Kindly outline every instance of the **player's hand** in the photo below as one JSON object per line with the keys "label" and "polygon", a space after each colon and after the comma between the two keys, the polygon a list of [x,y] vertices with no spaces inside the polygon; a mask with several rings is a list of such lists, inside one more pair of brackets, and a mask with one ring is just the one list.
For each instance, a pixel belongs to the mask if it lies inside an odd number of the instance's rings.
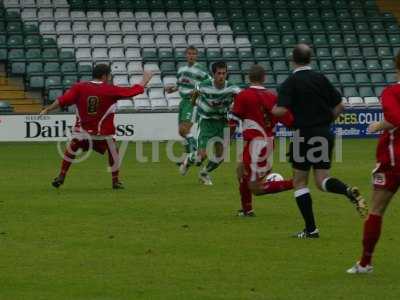
{"label": "player's hand", "polygon": [[375,122],[371,123],[368,127],[368,132],[371,133],[375,133],[381,130],[382,129],[381,127],[381,123],[379,122]]}
{"label": "player's hand", "polygon": [[40,113],[40,115],[44,115],[48,114],[49,111],[48,108],[44,108]]}
{"label": "player's hand", "polygon": [[197,99],[200,95],[200,91],[198,90],[193,90],[191,94],[191,102],[193,106],[195,106],[197,101]]}
{"label": "player's hand", "polygon": [[177,91],[177,87],[173,86],[166,86],[165,89],[165,91],[169,94],[173,93]]}
{"label": "player's hand", "polygon": [[153,73],[151,71],[147,70],[145,70],[143,74],[143,78],[140,84],[144,87],[146,87],[148,83],[149,83],[153,76]]}

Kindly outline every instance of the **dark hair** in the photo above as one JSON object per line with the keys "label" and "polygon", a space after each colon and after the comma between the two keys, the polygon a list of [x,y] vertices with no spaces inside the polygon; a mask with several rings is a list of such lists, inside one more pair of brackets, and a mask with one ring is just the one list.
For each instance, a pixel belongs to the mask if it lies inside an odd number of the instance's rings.
{"label": "dark hair", "polygon": [[301,65],[305,65],[310,64],[311,60],[312,52],[311,48],[307,45],[303,44],[298,44],[294,49],[292,53],[292,58],[295,63]]}
{"label": "dark hair", "polygon": [[266,73],[265,70],[261,65],[255,64],[250,68],[249,75],[250,82],[262,83],[264,81]]}
{"label": "dark hair", "polygon": [[107,76],[111,74],[111,68],[106,64],[99,64],[95,66],[92,72],[92,77],[95,79],[100,79],[105,75]]}
{"label": "dark hair", "polygon": [[191,45],[187,47],[185,51],[186,54],[189,50],[197,51],[195,52],[198,53],[198,50],[195,46]]}
{"label": "dark hair", "polygon": [[215,74],[218,68],[219,69],[226,69],[227,71],[227,64],[223,61],[219,61],[212,64],[212,73]]}
{"label": "dark hair", "polygon": [[396,69],[400,71],[400,49],[396,56],[395,61],[395,63]]}

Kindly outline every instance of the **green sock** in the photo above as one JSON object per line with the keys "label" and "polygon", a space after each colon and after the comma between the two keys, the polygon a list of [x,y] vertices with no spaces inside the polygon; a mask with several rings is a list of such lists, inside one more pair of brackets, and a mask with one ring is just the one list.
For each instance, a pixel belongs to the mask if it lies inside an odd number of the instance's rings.
{"label": "green sock", "polygon": [[191,153],[195,151],[197,147],[196,146],[196,139],[191,135],[193,134],[188,134],[185,138],[184,142],[185,152],[187,153]]}
{"label": "green sock", "polygon": [[222,159],[221,161],[217,163],[218,162],[209,161],[206,167],[206,171],[209,173],[213,171],[218,168],[223,161]]}

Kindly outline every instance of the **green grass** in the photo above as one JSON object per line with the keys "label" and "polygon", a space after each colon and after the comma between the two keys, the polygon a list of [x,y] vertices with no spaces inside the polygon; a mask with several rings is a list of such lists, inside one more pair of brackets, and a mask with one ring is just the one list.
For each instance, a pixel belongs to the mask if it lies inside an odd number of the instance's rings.
{"label": "green grass", "polygon": [[[106,158],[95,154],[88,161],[73,166],[65,185],[58,191],[50,188],[50,181],[58,171],[60,161],[54,144],[0,144],[0,299],[14,300],[25,299],[85,300],[98,299],[239,299],[398,299],[400,288],[398,256],[400,252],[398,216],[400,212],[397,202],[390,208],[385,219],[383,235],[376,252],[375,273],[370,276],[350,277],[343,272],[359,257],[362,222],[354,210],[342,197],[318,192],[312,187],[316,215],[321,234],[321,239],[307,241],[292,239],[290,235],[304,227],[291,192],[256,199],[257,218],[251,219],[239,219],[233,215],[240,206],[234,174],[234,163],[226,163],[214,173],[214,187],[198,186],[195,169],[186,177],[179,176],[176,167],[162,155],[160,163],[136,163],[134,145],[130,146],[122,168],[122,177],[127,189],[113,192],[110,188],[110,176],[106,171]],[[374,166],[375,140],[345,140],[344,145],[344,163],[334,165],[333,174],[345,181],[359,186],[369,199],[370,193],[370,172]],[[276,163],[275,171],[290,176],[289,165]],[[144,152],[149,153],[151,148],[147,144]]]}

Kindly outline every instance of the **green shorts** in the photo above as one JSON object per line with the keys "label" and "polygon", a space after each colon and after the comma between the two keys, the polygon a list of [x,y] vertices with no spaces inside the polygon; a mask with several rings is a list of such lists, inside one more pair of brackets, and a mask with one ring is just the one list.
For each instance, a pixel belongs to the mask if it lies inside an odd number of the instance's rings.
{"label": "green shorts", "polygon": [[179,124],[187,122],[192,123],[194,123],[193,116],[194,118],[193,114],[194,108],[190,101],[191,100],[183,99],[182,99],[179,105],[179,111],[178,120]]}
{"label": "green shorts", "polygon": [[225,119],[220,120],[214,119],[208,119],[200,118],[198,122],[197,137],[198,149],[207,149],[207,146],[210,140],[217,137],[223,139],[224,137],[224,129],[229,130],[228,124]]}

